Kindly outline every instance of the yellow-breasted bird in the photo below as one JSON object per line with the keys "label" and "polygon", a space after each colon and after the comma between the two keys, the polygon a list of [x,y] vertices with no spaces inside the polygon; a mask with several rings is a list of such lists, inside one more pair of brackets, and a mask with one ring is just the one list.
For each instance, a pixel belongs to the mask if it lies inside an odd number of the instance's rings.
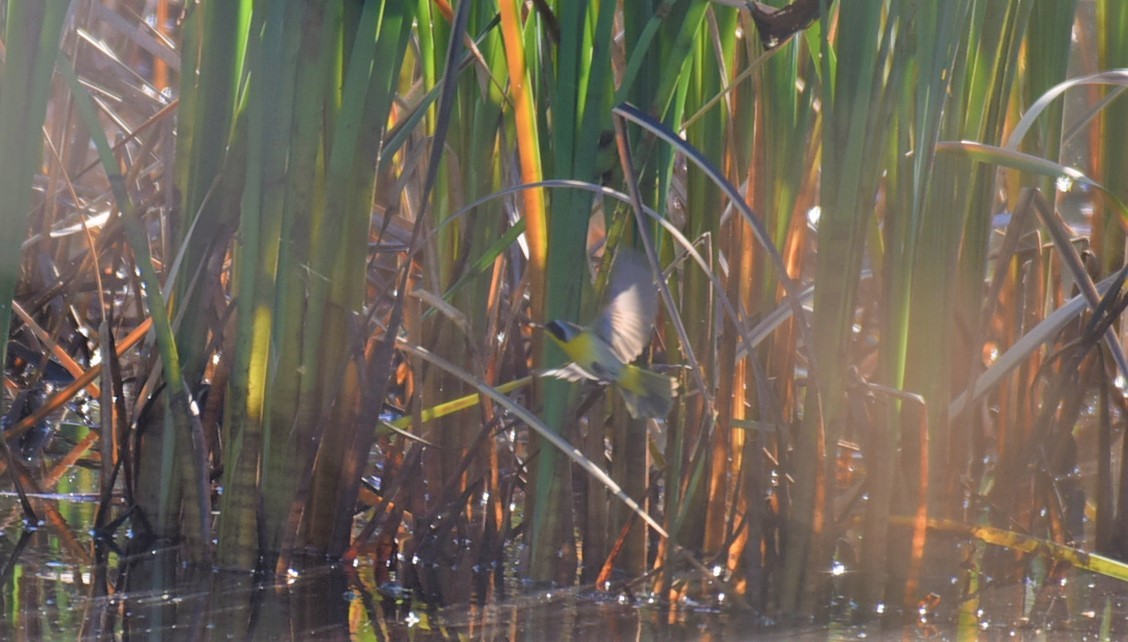
{"label": "yellow-breasted bird", "polygon": [[564,367],[549,371],[544,374],[572,381],[586,379],[615,384],[626,404],[628,411],[633,418],[648,417],[663,418],[669,413],[676,390],[676,381],[672,378],[631,364],[641,353],[649,340],[657,311],[657,293],[652,271],[644,256],[634,251],[622,249],[616,255],[610,281],[608,302],[594,322],[587,327],[563,320],[553,320],[544,327],[572,362]]}

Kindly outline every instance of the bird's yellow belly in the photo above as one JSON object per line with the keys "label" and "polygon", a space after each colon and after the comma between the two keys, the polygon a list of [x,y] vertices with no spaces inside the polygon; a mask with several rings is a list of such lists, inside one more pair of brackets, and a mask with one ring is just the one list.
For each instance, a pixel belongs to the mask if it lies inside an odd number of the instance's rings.
{"label": "bird's yellow belly", "polygon": [[565,346],[568,355],[578,366],[598,379],[613,382],[619,379],[623,366],[609,346],[598,338],[589,333],[584,333]]}

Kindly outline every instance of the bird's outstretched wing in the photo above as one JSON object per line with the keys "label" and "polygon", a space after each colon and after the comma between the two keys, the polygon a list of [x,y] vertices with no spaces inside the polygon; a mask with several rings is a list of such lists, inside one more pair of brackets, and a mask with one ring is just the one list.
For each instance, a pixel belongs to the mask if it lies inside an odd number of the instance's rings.
{"label": "bird's outstretched wing", "polygon": [[657,292],[651,267],[645,256],[635,250],[621,248],[616,255],[610,282],[608,302],[593,325],[592,330],[609,345],[622,362],[630,363],[640,355],[649,341],[657,311]]}
{"label": "bird's outstretched wing", "polygon": [[540,376],[552,377],[572,382],[586,380],[594,380],[598,381],[600,378],[589,372],[574,362],[562,367],[541,371]]}

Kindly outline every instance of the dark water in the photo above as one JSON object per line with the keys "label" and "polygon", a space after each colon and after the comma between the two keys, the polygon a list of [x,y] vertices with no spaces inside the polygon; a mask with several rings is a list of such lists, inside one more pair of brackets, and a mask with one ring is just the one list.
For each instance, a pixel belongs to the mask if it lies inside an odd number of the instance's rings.
{"label": "dark water", "polygon": [[[498,640],[731,640],[751,639],[850,640],[883,639],[1080,640],[1128,639],[1128,589],[1121,583],[1074,571],[1052,587],[1025,582],[984,589],[972,617],[960,625],[958,605],[941,603],[907,621],[901,616],[866,625],[776,626],[739,609],[689,603],[665,606],[643,596],[632,599],[583,589],[524,591],[517,585],[509,594],[442,607],[423,604],[395,585],[375,586],[371,560],[362,560],[352,567],[323,565],[295,573],[281,581],[257,581],[248,575],[192,570],[177,566],[169,551],[132,563],[128,580],[119,575],[121,564],[99,567],[76,559],[46,527],[26,535],[18,519],[0,532],[0,554],[4,562],[0,596],[0,640],[80,639],[241,640],[247,639],[408,640],[453,639]],[[107,572],[112,584],[130,588],[108,596],[99,591],[100,572]],[[19,509],[7,501],[6,516]]]}
{"label": "dark water", "polygon": [[[0,619],[0,639],[149,639],[220,640],[358,639],[365,640],[478,639],[494,640],[539,639],[611,640],[622,639],[697,639],[710,633],[725,639],[739,639],[757,623],[751,619],[702,608],[659,608],[580,590],[540,591],[516,597],[437,608],[415,601],[394,587],[375,587],[366,560],[349,569],[328,564],[291,575],[283,581],[262,582],[246,575],[190,570],[176,566],[170,551],[131,564],[128,590],[112,595],[99,594],[97,569],[89,564],[52,561],[54,556],[67,557],[44,528],[23,541],[23,550],[15,551],[21,537],[17,530],[7,530],[0,537],[0,552],[8,562],[15,552],[19,557],[0,584],[0,604],[7,616]],[[114,569],[109,569],[112,578],[122,581]]]}
{"label": "dark water", "polygon": [[[767,621],[719,599],[722,589],[700,591],[711,597],[669,605],[644,594],[606,594],[587,589],[532,590],[519,583],[511,569],[483,577],[472,567],[433,568],[423,572],[445,597],[445,605],[426,604],[364,557],[349,567],[321,563],[278,580],[178,566],[172,550],[145,555],[127,564],[113,553],[103,565],[93,563],[91,535],[80,533],[69,544],[54,525],[26,526],[17,498],[7,491],[0,498],[0,640],[138,639],[171,640],[315,639],[400,640],[460,639],[491,640],[735,640],[747,639],[806,640],[927,639],[1037,640],[1128,639],[1128,584],[1074,570],[1058,575],[1038,559],[1028,565],[1027,577],[983,583],[976,603],[966,603],[962,617],[959,602],[943,596],[910,615],[892,614],[867,625],[840,624],[802,625]],[[95,497],[75,490],[92,487],[94,472],[77,468],[59,484],[60,494],[36,499],[56,507],[68,525],[92,523]],[[933,575],[928,581],[942,596],[954,595],[955,575]],[[678,581],[710,584],[708,577],[681,577]],[[843,603],[837,617],[850,620],[851,605]],[[841,581],[851,580],[847,568]]]}

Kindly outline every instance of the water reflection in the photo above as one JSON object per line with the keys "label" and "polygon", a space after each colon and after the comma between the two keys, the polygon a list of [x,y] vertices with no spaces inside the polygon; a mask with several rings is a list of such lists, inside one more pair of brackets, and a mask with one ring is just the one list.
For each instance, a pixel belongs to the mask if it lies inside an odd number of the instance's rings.
{"label": "water reflection", "polygon": [[[0,533],[0,559],[5,560],[0,581],[0,639],[27,640],[50,639],[238,639],[345,639],[398,640],[457,639],[518,640],[527,639],[602,640],[743,638],[762,624],[746,614],[720,612],[712,608],[672,608],[585,589],[527,591],[503,570],[474,568],[460,560],[448,566],[433,566],[398,575],[377,567],[372,558],[360,558],[355,565],[310,565],[279,579],[257,580],[253,576],[189,568],[178,564],[173,548],[125,559],[109,551],[100,565],[69,555],[49,529],[23,530],[18,520]],[[444,606],[422,600],[422,595],[442,596]]]}
{"label": "water reflection", "polygon": [[[1123,584],[1075,571],[1068,572],[1068,581],[1032,583],[1023,579],[985,584],[965,603],[938,594],[919,614],[892,614],[862,626],[839,623],[801,627],[779,627],[745,610],[702,603],[663,604],[661,597],[576,589],[529,590],[506,569],[473,566],[469,551],[437,559],[401,562],[395,570],[376,563],[376,550],[351,565],[299,564],[286,577],[266,579],[181,566],[172,549],[126,558],[108,549],[91,556],[96,547],[89,536],[81,542],[82,552],[55,536],[54,527],[24,528],[16,502],[6,502],[0,512],[0,640],[75,639],[218,640],[225,639],[427,640],[431,639],[556,640],[810,639],[815,640],[911,638],[918,639],[1043,639],[1047,636],[1118,638],[1128,634],[1128,591]],[[57,501],[59,513],[72,523],[80,523],[89,503]],[[708,568],[699,576],[677,580],[704,583],[712,580]]]}
{"label": "water reflection", "polygon": [[367,560],[354,566],[323,565],[305,569],[280,580],[260,581],[248,575],[192,569],[177,564],[173,549],[102,567],[48,562],[58,552],[43,529],[14,538],[0,535],[0,548],[8,559],[0,595],[0,605],[8,616],[0,619],[0,639],[273,639],[372,639],[376,640],[471,639],[507,640],[528,639],[693,639],[740,618],[717,613],[640,607],[617,597],[579,589],[542,591],[509,598],[473,599],[441,608],[411,599],[416,593],[393,583],[375,587],[376,574]]}

